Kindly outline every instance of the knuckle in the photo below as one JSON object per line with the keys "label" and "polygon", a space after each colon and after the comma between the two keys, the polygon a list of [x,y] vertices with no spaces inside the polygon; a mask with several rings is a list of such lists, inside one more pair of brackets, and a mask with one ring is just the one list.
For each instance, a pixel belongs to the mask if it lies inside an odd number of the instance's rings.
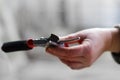
{"label": "knuckle", "polygon": [[70,68],[73,70],[77,70],[81,68],[76,67],[70,66]]}
{"label": "knuckle", "polygon": [[65,55],[69,57],[73,56],[73,53],[75,53],[71,50],[66,50],[65,53]]}
{"label": "knuckle", "polygon": [[90,67],[92,64],[90,60],[87,65],[86,66],[86,67]]}
{"label": "knuckle", "polygon": [[71,66],[68,66],[73,70],[77,70],[85,68],[87,66],[84,66],[80,64],[76,65],[75,67],[75,65]]}

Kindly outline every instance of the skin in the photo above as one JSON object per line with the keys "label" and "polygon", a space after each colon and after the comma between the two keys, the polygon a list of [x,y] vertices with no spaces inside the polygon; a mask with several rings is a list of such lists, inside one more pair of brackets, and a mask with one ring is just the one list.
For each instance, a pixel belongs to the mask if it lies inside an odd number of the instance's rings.
{"label": "skin", "polygon": [[[55,47],[48,46],[46,49],[46,53],[47,51],[48,53],[53,55],[59,58],[61,61],[63,63],[70,67],[72,69],[80,69],[88,67],[92,65],[105,51],[118,52],[120,51],[120,34],[118,29],[114,28],[91,28],[93,29],[88,29],[84,30],[71,34],[68,35],[63,37],[60,37],[61,40],[74,39],[72,38],[80,37],[80,44],[72,46],[66,47],[55,46]],[[67,43],[68,44],[75,43],[78,41],[73,41],[75,42]]]}

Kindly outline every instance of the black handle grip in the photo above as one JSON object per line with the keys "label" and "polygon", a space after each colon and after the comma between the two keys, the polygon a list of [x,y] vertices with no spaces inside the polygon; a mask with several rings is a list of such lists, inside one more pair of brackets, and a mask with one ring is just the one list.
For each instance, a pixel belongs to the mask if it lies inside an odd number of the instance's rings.
{"label": "black handle grip", "polygon": [[3,44],[1,48],[4,52],[9,52],[18,51],[29,50],[33,48],[31,48],[27,45],[27,41],[25,40],[22,41],[19,41],[7,42]]}

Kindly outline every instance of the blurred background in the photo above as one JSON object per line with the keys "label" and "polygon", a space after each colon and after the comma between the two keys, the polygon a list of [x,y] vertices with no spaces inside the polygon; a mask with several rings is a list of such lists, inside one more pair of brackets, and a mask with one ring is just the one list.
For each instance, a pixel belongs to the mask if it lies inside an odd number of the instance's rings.
{"label": "blurred background", "polygon": [[[41,37],[46,37],[50,36],[51,32],[59,36],[63,36],[78,31],[89,28],[100,27],[112,27],[115,25],[120,23],[120,1],[118,0],[0,0],[0,46],[1,44],[2,46],[3,42],[12,41],[33,38],[35,39]],[[46,53],[44,48],[39,47],[34,49],[30,51],[27,51],[15,52],[7,54],[0,50],[0,80],[97,80],[120,80],[119,73],[120,75],[120,65],[116,64],[113,60],[110,54],[109,53],[111,52],[107,52],[100,57],[91,67],[83,69],[84,70],[72,70],[65,65],[63,64],[55,57]]]}

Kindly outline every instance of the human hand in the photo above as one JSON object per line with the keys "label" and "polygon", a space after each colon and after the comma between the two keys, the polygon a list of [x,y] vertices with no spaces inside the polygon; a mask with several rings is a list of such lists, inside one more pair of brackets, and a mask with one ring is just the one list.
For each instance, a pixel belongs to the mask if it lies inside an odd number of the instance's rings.
{"label": "human hand", "polygon": [[96,60],[103,52],[108,50],[110,45],[111,45],[111,38],[110,40],[111,36],[109,30],[105,29],[97,28],[93,28],[95,29],[89,29],[77,32],[64,37],[59,38],[62,40],[72,39],[78,37],[80,37],[81,44],[73,46],[67,47],[59,47],[61,46],[52,47],[48,46],[46,49],[47,52],[58,57],[63,63],[67,65],[72,69],[81,69],[87,67],[88,67],[96,61]]}

